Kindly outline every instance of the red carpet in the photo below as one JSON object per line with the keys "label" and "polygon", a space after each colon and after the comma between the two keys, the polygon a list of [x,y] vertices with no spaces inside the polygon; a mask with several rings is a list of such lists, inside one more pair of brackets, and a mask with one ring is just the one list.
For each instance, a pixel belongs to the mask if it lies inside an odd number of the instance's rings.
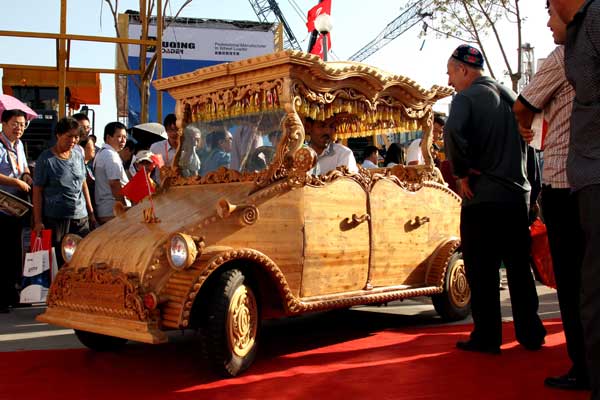
{"label": "red carpet", "polygon": [[503,399],[588,399],[590,393],[549,390],[542,385],[545,375],[562,372],[567,366],[563,332],[559,321],[545,321],[548,332],[545,346],[538,352],[527,351],[515,342],[512,324],[505,324],[502,356],[493,356],[460,352],[454,348],[455,341],[466,337],[471,325],[409,328],[393,326],[376,330],[378,325],[365,327],[363,317],[359,316],[361,327],[354,329],[344,326],[356,323],[353,319],[334,323],[337,314],[326,314],[312,321],[303,321],[282,326],[275,324],[264,330],[262,353],[251,369],[244,375],[234,379],[221,379],[209,372],[190,336],[166,345],[129,345],[120,353],[97,354],[83,349],[12,352],[0,354],[0,399],[20,400],[99,399],[327,399]]}

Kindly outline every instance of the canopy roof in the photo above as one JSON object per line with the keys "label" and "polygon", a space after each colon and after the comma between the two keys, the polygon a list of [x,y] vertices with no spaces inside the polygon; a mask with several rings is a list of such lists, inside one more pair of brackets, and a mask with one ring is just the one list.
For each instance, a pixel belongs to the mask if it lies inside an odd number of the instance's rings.
{"label": "canopy roof", "polygon": [[157,89],[167,91],[176,99],[178,116],[185,124],[198,121],[212,121],[293,107],[301,119],[330,120],[338,138],[342,138],[411,131],[424,126],[424,119],[431,117],[431,106],[438,100],[452,94],[453,89],[436,85],[426,90],[408,77],[388,73],[362,63],[348,62],[323,62],[319,57],[301,52],[287,50],[279,52],[235,62],[207,67],[188,73],[158,80],[153,83]]}

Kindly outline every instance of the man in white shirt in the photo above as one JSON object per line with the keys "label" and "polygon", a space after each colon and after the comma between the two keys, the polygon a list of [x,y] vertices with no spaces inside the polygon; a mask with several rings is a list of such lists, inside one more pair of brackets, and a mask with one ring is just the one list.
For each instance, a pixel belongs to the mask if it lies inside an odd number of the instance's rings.
{"label": "man in white shirt", "polygon": [[[443,155],[443,149],[439,148],[439,147],[443,146],[442,140],[443,130],[445,123],[445,119],[440,115],[435,115],[432,130],[432,141],[434,149],[437,150],[433,155],[436,160],[436,153],[440,151]],[[421,148],[422,139],[419,138],[411,142],[407,150],[407,165],[424,165],[425,163],[424,157]]]}
{"label": "man in white shirt", "polygon": [[367,146],[364,151],[364,160],[362,164],[362,168],[369,169],[378,168],[377,161],[378,163],[378,148],[375,146]]}
{"label": "man in white shirt", "polygon": [[102,224],[115,217],[113,209],[116,202],[120,202],[125,206],[131,206],[130,202],[126,199],[121,192],[122,187],[129,182],[122,162],[119,153],[125,145],[127,139],[126,126],[119,122],[112,122],[106,125],[104,132],[104,144],[96,156],[94,162],[94,169],[96,180],[95,192],[96,210],[99,224]]}
{"label": "man in white shirt", "polygon": [[165,166],[171,166],[178,148],[180,139],[176,122],[176,116],[173,114],[168,114],[165,118],[163,124],[165,128],[168,138],[167,140],[156,142],[151,145],[150,150],[153,154],[157,154],[161,155]]}
{"label": "man in white shirt", "polygon": [[317,167],[317,174],[324,175],[340,166],[346,166],[350,172],[357,173],[358,169],[355,158],[352,151],[348,147],[332,142],[331,132],[335,132],[335,128],[322,121],[306,121],[305,125],[310,136],[310,146],[318,154]]}
{"label": "man in white shirt", "polygon": [[421,165],[425,164],[424,158],[421,149],[421,139],[419,138],[411,142],[407,149],[406,155],[407,165]]}

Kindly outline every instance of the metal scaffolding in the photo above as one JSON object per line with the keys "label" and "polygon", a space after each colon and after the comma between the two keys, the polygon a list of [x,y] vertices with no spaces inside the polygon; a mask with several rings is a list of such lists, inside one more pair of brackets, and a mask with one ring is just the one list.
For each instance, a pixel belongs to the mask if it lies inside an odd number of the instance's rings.
{"label": "metal scaffolding", "polygon": [[273,22],[273,14],[277,18],[283,27],[284,37],[284,42],[283,47],[287,49],[302,50],[294,34],[286,20],[276,0],[249,0],[252,7],[260,22],[266,23]]}

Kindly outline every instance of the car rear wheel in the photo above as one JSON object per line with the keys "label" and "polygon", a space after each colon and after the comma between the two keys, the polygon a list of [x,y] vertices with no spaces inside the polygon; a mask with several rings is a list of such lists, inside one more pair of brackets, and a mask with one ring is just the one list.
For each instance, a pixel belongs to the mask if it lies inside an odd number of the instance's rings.
{"label": "car rear wheel", "polygon": [[438,295],[432,296],[433,305],[438,314],[446,321],[456,321],[465,319],[469,314],[471,309],[470,305],[471,293],[466,276],[465,268],[461,253],[457,252],[450,257],[446,271],[444,281],[444,291]]}
{"label": "car rear wheel", "polygon": [[128,341],[126,339],[79,330],[75,330],[75,334],[80,342],[87,347],[92,350],[100,352],[113,351],[120,349]]}
{"label": "car rear wheel", "polygon": [[207,304],[208,311],[203,334],[204,348],[212,365],[216,372],[225,376],[236,376],[246,370],[252,363],[256,355],[260,325],[259,303],[254,291],[247,278],[240,270],[234,269],[225,272],[221,275]]}

